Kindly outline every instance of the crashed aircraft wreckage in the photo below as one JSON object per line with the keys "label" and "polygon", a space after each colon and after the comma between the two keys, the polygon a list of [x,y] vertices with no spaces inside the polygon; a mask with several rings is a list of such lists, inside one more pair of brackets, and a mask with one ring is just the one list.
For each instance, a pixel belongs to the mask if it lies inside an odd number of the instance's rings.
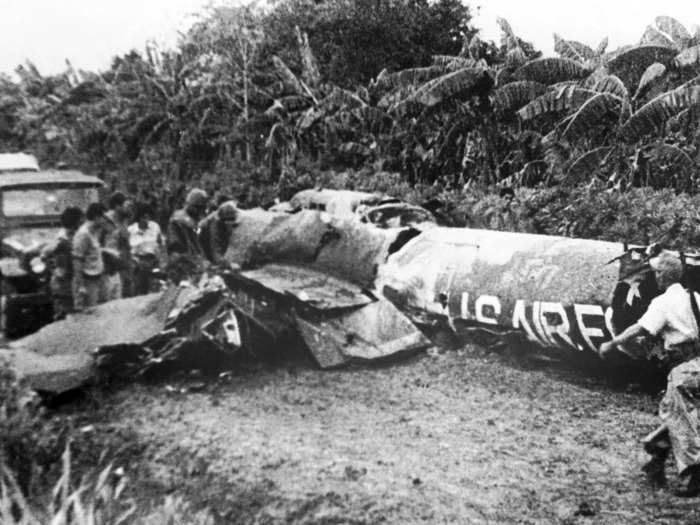
{"label": "crashed aircraft wreckage", "polygon": [[233,231],[226,257],[232,268],[201,279],[199,285],[173,286],[160,294],[114,301],[48,326],[35,334],[11,343],[9,351],[0,351],[35,389],[58,392],[80,385],[101,370],[118,370],[127,375],[177,365],[184,355],[192,368],[200,368],[203,362],[246,352],[263,358],[299,345],[306,348],[322,368],[383,358],[428,347],[430,339],[446,333],[459,342],[473,341],[475,331],[494,334],[513,343],[529,343],[559,356],[597,359],[598,345],[634,322],[645,310],[650,300],[658,293],[642,250],[608,242],[538,235],[439,227],[422,232],[411,229],[382,229],[312,210],[289,215],[256,210],[241,211],[239,224]]}

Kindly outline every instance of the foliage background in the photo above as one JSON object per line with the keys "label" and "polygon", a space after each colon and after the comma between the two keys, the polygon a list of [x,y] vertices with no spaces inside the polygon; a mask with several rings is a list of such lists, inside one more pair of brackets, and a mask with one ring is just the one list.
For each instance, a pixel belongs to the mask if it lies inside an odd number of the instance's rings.
{"label": "foliage background", "polygon": [[146,42],[145,49],[115,57],[106,72],[79,71],[69,64],[61,75],[44,76],[29,62],[17,67],[16,76],[0,75],[0,151],[30,151],[48,168],[62,163],[100,176],[110,184],[152,204],[160,221],[165,220],[190,186],[201,185],[211,193],[226,193],[245,206],[265,206],[300,189],[315,186],[376,189],[419,203],[437,197],[454,225],[490,226],[484,218],[498,208],[497,187],[516,187],[518,227],[527,231],[639,242],[661,240],[673,245],[698,245],[695,232],[700,103],[700,30],[661,15],[640,31],[640,41],[609,51],[605,41],[591,46],[554,34],[556,57],[546,57],[515,35],[507,21],[501,19],[501,42],[484,42],[471,24],[471,8],[455,0],[280,0],[263,10],[253,4],[241,6],[212,5],[171,50]]}

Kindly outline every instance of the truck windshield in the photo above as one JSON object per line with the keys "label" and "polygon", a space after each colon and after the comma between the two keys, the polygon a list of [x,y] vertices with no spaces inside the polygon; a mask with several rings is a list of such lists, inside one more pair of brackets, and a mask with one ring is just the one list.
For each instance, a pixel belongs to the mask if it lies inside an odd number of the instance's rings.
{"label": "truck windshield", "polygon": [[4,191],[2,197],[2,210],[5,217],[22,216],[44,216],[59,215],[66,207],[74,206],[84,210],[87,205],[98,200],[98,188],[87,188],[53,188],[9,190]]}

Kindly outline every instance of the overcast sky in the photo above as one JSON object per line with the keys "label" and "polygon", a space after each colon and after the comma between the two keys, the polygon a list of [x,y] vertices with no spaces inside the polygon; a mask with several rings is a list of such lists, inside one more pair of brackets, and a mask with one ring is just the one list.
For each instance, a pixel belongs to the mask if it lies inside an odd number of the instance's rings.
{"label": "overcast sky", "polygon": [[497,16],[506,17],[517,36],[532,43],[547,55],[553,54],[553,32],[557,33],[565,39],[581,41],[595,48],[603,38],[608,37],[610,50],[622,45],[637,43],[646,28],[658,15],[668,15],[678,19],[691,31],[695,24],[700,24],[700,0],[588,0],[575,2],[563,0],[484,0],[470,3],[481,7],[473,23],[482,29],[483,37],[499,42],[500,32],[495,21]]}
{"label": "overcast sky", "polygon": [[[77,67],[94,70],[107,68],[113,55],[123,53],[133,48],[142,49],[149,38],[170,45],[176,41],[177,31],[186,29],[193,19],[193,14],[202,10],[211,0],[0,0],[0,71],[9,72],[26,59],[31,59],[43,73],[53,73],[63,70],[66,57]],[[667,14],[676,17],[690,29],[695,24],[700,24],[700,0],[623,0],[591,0],[574,2],[559,0],[473,0],[469,5],[481,7],[473,23],[483,29],[483,36],[498,41],[499,33],[495,20],[497,15],[507,19],[518,36],[533,43],[546,54],[551,54],[553,45],[552,33],[556,32],[568,39],[580,40],[594,47],[605,36],[609,36],[611,48],[636,41],[656,15]]]}

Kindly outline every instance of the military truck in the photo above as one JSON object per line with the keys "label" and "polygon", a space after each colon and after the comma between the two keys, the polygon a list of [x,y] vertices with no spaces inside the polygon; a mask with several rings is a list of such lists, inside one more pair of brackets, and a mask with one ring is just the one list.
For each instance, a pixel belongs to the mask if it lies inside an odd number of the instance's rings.
{"label": "military truck", "polygon": [[100,179],[76,171],[62,170],[39,171],[27,169],[0,172],[0,327],[7,337],[14,337],[28,333],[51,321],[53,317],[48,283],[49,271],[40,256],[42,248],[56,239],[61,229],[59,218],[63,210],[70,206],[76,206],[84,210],[90,203],[98,201],[103,184]]}

